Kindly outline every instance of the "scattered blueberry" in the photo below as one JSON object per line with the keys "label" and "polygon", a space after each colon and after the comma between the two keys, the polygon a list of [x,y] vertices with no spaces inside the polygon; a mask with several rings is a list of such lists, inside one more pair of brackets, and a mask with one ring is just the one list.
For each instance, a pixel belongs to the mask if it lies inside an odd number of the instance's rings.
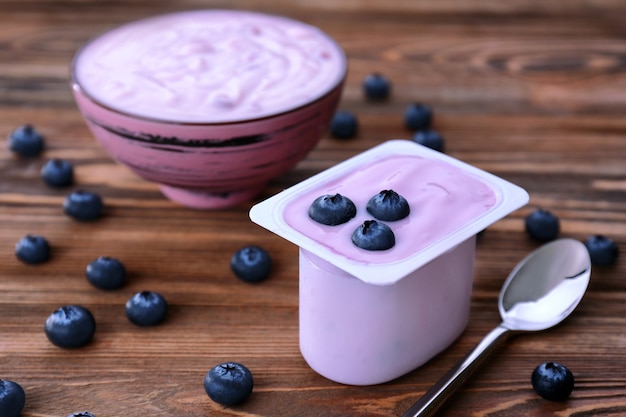
{"label": "scattered blueberry", "polygon": [[406,199],[394,191],[392,190],[384,190],[371,198],[368,202],[366,208],[369,213],[379,220],[386,221],[394,221],[402,219],[408,216],[410,212],[410,208]]}
{"label": "scattered blueberry", "polygon": [[345,223],[356,215],[356,205],[348,198],[338,193],[333,195],[324,195],[315,199],[307,211],[310,218],[319,223],[333,226]]}
{"label": "scattered blueberry", "polygon": [[560,230],[560,223],[558,218],[549,211],[542,209],[537,209],[525,218],[525,229],[529,236],[539,241],[545,242],[553,240],[558,237]]}
{"label": "scattered blueberry", "polygon": [[413,136],[413,141],[419,144],[440,152],[444,152],[445,144],[444,138],[437,131],[430,129],[424,129],[416,132]]}
{"label": "scattered blueberry", "polygon": [[584,243],[588,250],[592,264],[600,266],[606,266],[614,264],[618,256],[619,251],[616,243],[611,239],[602,235],[595,235],[588,238]]}
{"label": "scattered blueberry", "polygon": [[85,273],[87,279],[94,287],[105,290],[112,290],[120,288],[124,285],[126,278],[126,270],[123,264],[118,260],[114,258],[106,256],[101,256],[94,260],[88,264]]}
{"label": "scattered blueberry", "polygon": [[364,79],[363,84],[363,88],[365,95],[368,99],[375,100],[383,100],[387,98],[390,94],[391,88],[391,84],[388,78],[383,75],[379,73],[374,73],[369,75]]}
{"label": "scattered blueberry", "polygon": [[95,415],[91,413],[86,411],[81,411],[83,412],[76,412],[68,415],[65,417],[95,417]]}
{"label": "scattered blueberry", "polygon": [[231,269],[236,276],[242,280],[248,282],[258,282],[267,278],[271,269],[271,258],[267,251],[257,246],[252,245],[241,248],[232,255],[230,263]]}
{"label": "scattered blueberry", "polygon": [[15,129],[8,137],[9,149],[13,152],[23,157],[32,157],[37,156],[42,152],[44,145],[44,140],[40,133],[30,124],[26,124]]}
{"label": "scattered blueberry", "polygon": [[352,138],[356,135],[358,128],[358,121],[356,117],[352,112],[345,110],[338,110],[334,115],[331,121],[330,126],[330,132],[333,137],[341,139],[347,139]]}
{"label": "scattered blueberry", "polygon": [[103,209],[103,203],[101,197],[95,193],[83,190],[76,190],[67,196],[64,202],[64,212],[71,217],[80,221],[91,221],[95,220],[100,216]]}
{"label": "scattered blueberry", "polygon": [[25,405],[26,398],[24,390],[18,383],[8,380],[0,379],[0,416],[5,417],[19,417]]}
{"label": "scattered blueberry", "polygon": [[431,125],[432,119],[432,110],[427,106],[423,104],[419,103],[412,103],[405,108],[404,118],[405,126],[409,129],[417,131],[429,129]]}
{"label": "scattered blueberry", "polygon": [[216,366],[207,373],[204,380],[205,391],[212,400],[222,405],[229,406],[240,404],[247,400],[253,391],[253,376],[249,369],[240,363],[231,362],[227,362]]}
{"label": "scattered blueberry", "polygon": [[573,390],[574,384],[574,377],[572,373],[567,367],[555,362],[545,362],[536,367],[533,372],[531,378],[531,382],[534,389],[539,395],[545,399],[552,401],[563,401],[567,399]]}
{"label": "scattered blueberry", "polygon": [[62,348],[76,348],[81,347],[89,343],[92,339],[95,332],[96,324],[94,317],[91,312],[84,307],[77,305],[68,305],[59,308],[48,317],[45,323],[45,333],[51,343]]}
{"label": "scattered blueberry", "polygon": [[73,184],[73,167],[71,163],[65,160],[59,159],[51,159],[45,163],[41,170],[41,176],[46,184],[52,187],[65,187]]}
{"label": "scattered blueberry", "polygon": [[133,295],[127,302],[125,307],[127,318],[134,324],[140,326],[151,326],[156,325],[163,321],[167,313],[168,306],[164,297],[159,293],[151,291],[142,291]]}
{"label": "scattered blueberry", "polygon": [[15,247],[15,256],[21,261],[27,264],[39,264],[48,261],[50,256],[50,247],[48,242],[44,237],[36,235],[31,235],[29,234],[19,240]]}
{"label": "scattered blueberry", "polygon": [[363,224],[359,225],[352,235],[352,242],[360,248],[372,251],[379,251],[389,249],[395,245],[395,236],[390,227],[383,223],[372,220],[366,220]]}

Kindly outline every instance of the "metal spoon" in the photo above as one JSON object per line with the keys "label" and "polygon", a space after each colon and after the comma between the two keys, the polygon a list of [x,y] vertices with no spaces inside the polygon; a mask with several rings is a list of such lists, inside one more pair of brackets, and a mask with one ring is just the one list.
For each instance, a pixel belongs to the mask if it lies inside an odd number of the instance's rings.
{"label": "metal spoon", "polygon": [[588,250],[581,242],[571,239],[560,239],[543,245],[523,259],[511,272],[504,284],[500,293],[498,302],[502,323],[489,333],[474,349],[469,355],[452,369],[406,412],[402,417],[417,417],[432,416],[446,400],[462,385],[499,343],[514,333],[545,330],[556,325],[565,319],[576,307],[585,293],[591,275],[591,266]]}

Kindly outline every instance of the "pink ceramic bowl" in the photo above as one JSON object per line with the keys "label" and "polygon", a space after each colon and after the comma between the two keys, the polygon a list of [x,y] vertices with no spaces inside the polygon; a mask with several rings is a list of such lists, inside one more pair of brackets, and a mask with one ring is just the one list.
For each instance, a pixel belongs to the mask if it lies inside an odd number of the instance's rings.
{"label": "pink ceramic bowl", "polygon": [[200,10],[160,16],[129,23],[98,36],[78,51],[71,66],[71,84],[76,103],[92,133],[115,160],[125,165],[142,178],[158,183],[162,192],[170,199],[188,207],[204,209],[223,208],[247,201],[261,192],[269,181],[291,169],[313,149],[326,130],[340,98],[347,69],[346,59],[341,47],[317,28],[286,18],[250,12],[219,10]]}

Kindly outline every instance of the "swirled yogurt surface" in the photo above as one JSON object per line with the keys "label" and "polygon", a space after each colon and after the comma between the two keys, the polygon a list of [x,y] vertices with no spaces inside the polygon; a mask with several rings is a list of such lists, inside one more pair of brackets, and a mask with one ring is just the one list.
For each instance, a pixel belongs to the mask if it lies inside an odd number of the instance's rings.
{"label": "swirled yogurt surface", "polygon": [[346,60],[343,50],[328,36],[316,27],[284,17],[244,11],[226,10],[198,10],[170,14],[140,20],[118,27],[95,38],[79,51],[73,63],[74,81],[92,98],[115,110],[148,118],[169,121],[195,123],[219,123],[260,118],[294,109],[325,95],[344,79],[346,68]]}

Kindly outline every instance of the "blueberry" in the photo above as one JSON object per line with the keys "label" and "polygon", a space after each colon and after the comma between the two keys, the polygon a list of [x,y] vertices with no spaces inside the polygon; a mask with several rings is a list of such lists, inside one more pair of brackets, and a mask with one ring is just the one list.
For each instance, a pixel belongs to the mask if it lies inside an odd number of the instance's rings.
{"label": "blueberry", "polygon": [[95,415],[91,413],[86,411],[81,411],[83,412],[76,412],[68,415],[65,417],[95,417]]}
{"label": "blueberry", "polygon": [[95,332],[96,324],[94,317],[91,312],[84,307],[77,305],[68,305],[59,308],[48,317],[45,323],[45,333],[51,343],[62,348],[76,348],[81,347],[89,343],[92,339]]}
{"label": "blueberry", "polygon": [[30,124],[26,124],[15,129],[8,137],[9,149],[20,156],[25,157],[33,157],[37,156],[42,152],[44,145],[44,140],[40,133]]}
{"label": "blueberry", "polygon": [[381,74],[377,73],[374,73],[367,76],[363,81],[363,90],[367,98],[371,100],[384,100],[389,96],[391,88],[391,84],[388,78]]}
{"label": "blueberry", "polygon": [[567,367],[555,362],[545,362],[536,367],[533,372],[531,378],[531,382],[534,389],[539,395],[545,399],[552,401],[563,401],[567,399],[573,390],[574,384],[574,377],[572,373]]}
{"label": "blueberry", "polygon": [[126,314],[127,318],[134,324],[140,326],[151,326],[156,325],[163,321],[167,313],[168,306],[164,297],[159,293],[151,291],[142,291],[133,295],[127,302],[125,306]]}
{"label": "blueberry", "polygon": [[387,221],[394,221],[402,219],[408,216],[410,212],[410,208],[406,199],[394,191],[392,190],[384,190],[371,198],[367,203],[366,210],[378,220]]}
{"label": "blueberry", "polygon": [[83,190],[76,190],[67,196],[64,202],[64,213],[79,221],[91,221],[95,220],[100,216],[103,209],[103,203],[101,197],[95,193]]}
{"label": "blueberry", "polygon": [[71,163],[65,160],[59,159],[51,159],[45,163],[41,170],[41,176],[46,184],[52,187],[65,187],[73,184],[73,167]]}
{"label": "blueberry", "polygon": [[412,103],[405,108],[404,117],[405,126],[409,129],[417,131],[429,129],[431,125],[432,119],[432,110],[427,106],[423,104],[419,103]]}
{"label": "blueberry", "polygon": [[247,400],[253,391],[253,376],[249,369],[240,363],[232,362],[227,362],[216,366],[207,373],[204,380],[205,391],[212,400],[222,405],[229,406],[240,404]]}
{"label": "blueberry", "polygon": [[331,121],[330,126],[330,132],[333,137],[340,139],[346,139],[353,138],[356,134],[358,130],[358,121],[356,117],[352,112],[345,110],[338,110],[334,115]]}
{"label": "blueberry", "polygon": [[15,247],[15,254],[18,259],[24,263],[29,264],[39,264],[48,261],[50,257],[50,247],[48,242],[43,236],[33,235],[29,234],[19,240]]}
{"label": "blueberry", "polygon": [[19,417],[25,405],[26,398],[24,390],[18,383],[8,380],[0,379],[0,416],[5,417]]}
{"label": "blueberry", "polygon": [[333,195],[324,195],[315,199],[307,211],[310,218],[319,223],[332,226],[342,224],[348,221],[356,215],[356,205],[348,198],[338,193]]}
{"label": "blueberry", "polygon": [[416,132],[413,136],[413,141],[419,144],[440,152],[444,152],[445,143],[444,139],[437,131],[430,129],[424,129]]}
{"label": "blueberry", "polygon": [[560,230],[560,223],[558,218],[549,211],[542,209],[537,209],[525,218],[525,229],[529,236],[539,241],[545,242],[553,240],[558,237]]}
{"label": "blueberry", "polygon": [[600,266],[606,266],[614,264],[618,256],[619,250],[617,245],[614,241],[607,237],[602,235],[595,235],[588,238],[584,243],[588,250],[592,264]]}
{"label": "blueberry", "polygon": [[94,260],[88,264],[85,273],[87,279],[94,287],[105,290],[111,290],[120,288],[124,285],[126,278],[126,270],[123,264],[118,260],[114,258],[105,256],[101,256]]}
{"label": "blueberry", "polygon": [[360,248],[372,251],[378,251],[390,249],[395,245],[395,236],[390,227],[383,223],[372,220],[366,220],[363,224],[359,225],[352,235],[352,242]]}
{"label": "blueberry", "polygon": [[230,263],[231,269],[236,276],[242,280],[248,282],[258,282],[267,278],[271,269],[271,258],[267,251],[257,246],[252,245],[241,248],[232,255]]}

